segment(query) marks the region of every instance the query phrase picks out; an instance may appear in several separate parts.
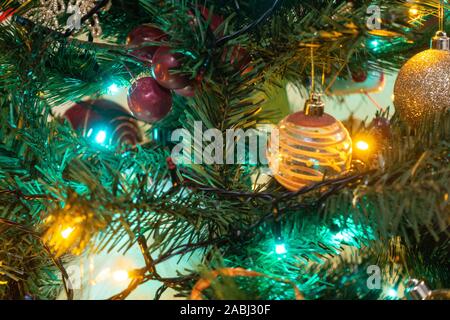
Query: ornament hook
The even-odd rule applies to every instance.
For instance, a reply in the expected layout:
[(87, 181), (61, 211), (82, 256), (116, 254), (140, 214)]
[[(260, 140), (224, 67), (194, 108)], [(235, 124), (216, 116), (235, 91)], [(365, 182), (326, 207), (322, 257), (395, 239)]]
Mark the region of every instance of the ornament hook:
[(324, 109), (325, 105), (323, 101), (321, 99), (321, 94), (316, 93), (312, 92), (308, 100), (306, 100), (304, 107), (304, 114), (307, 116), (314, 116), (319, 117), (323, 115), (324, 113)]
[(450, 39), (447, 35), (446, 32), (439, 30), (441, 31), (437, 31), (435, 35), (432, 39), (431, 43), (431, 47), (432, 49), (443, 50), (450, 50)]

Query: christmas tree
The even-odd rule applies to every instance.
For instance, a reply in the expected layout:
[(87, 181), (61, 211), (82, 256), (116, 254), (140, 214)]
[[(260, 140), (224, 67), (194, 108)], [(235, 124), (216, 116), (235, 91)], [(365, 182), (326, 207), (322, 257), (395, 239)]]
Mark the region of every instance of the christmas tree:
[[(68, 1), (9, 0), (0, 2), (0, 299), (134, 299), (169, 299), (177, 297), (195, 299), (421, 299), (448, 298), (450, 158), (450, 39), (445, 35), (447, 6), (445, 1), (219, 0), (110, 0)], [(392, 105), (382, 105), (375, 116), (359, 121), (354, 117), (342, 122), (336, 119), (334, 105), (350, 93), (368, 93), (379, 88), (385, 75), (398, 73)], [(306, 102), (295, 113), (289, 110), (285, 86), (295, 87)], [(106, 98), (118, 90), (128, 90), (126, 106)], [(153, 287), (144, 297), (137, 292), (151, 282)], [(97, 287), (113, 281), (122, 285)], [(102, 256), (102, 267), (95, 263)]]

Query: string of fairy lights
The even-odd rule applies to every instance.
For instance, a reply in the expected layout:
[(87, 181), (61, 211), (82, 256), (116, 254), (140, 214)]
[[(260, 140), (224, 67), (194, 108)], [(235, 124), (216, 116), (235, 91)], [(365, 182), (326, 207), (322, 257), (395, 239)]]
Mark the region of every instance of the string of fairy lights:
[[(349, 170), (349, 166), (344, 170), (346, 174), (330, 179), (324, 179), (325, 176), (313, 183), (309, 183), (275, 195), (271, 192), (232, 191), (198, 184), (191, 181), (180, 181), (178, 172), (182, 172), (183, 168), (178, 168), (168, 161), (168, 170), (172, 184), (172, 194), (188, 187), (191, 192), (198, 192), (217, 195), (225, 198), (230, 197), (245, 201), (253, 199), (259, 199), (267, 202), (270, 207), (270, 211), (244, 230), (239, 230), (239, 236), (228, 236), (197, 244), (177, 248), (153, 260), (149, 254), (144, 237), (139, 238), (138, 243), (145, 262), (145, 267), (131, 271), (123, 270), (116, 270), (110, 274), (114, 280), (120, 282), (129, 281), (128, 287), (122, 292), (112, 297), (111, 299), (125, 299), (138, 285), (151, 280), (158, 280), (168, 287), (174, 286), (177, 282), (191, 280), (196, 276), (190, 275), (175, 279), (167, 279), (160, 276), (156, 271), (156, 265), (180, 254), (203, 248), (244, 239), (252, 231), (269, 221), (273, 221), (274, 247), (274, 252), (281, 257), (287, 254), (289, 249), (286, 245), (282, 232), (282, 213), (288, 209), (294, 210), (300, 207), (312, 208), (310, 207), (320, 208), (322, 203), (329, 197), (335, 194), (341, 189), (350, 185), (359, 183), (373, 172), (371, 170), (357, 172)], [(51, 244), (48, 248), (48, 252), (64, 243), (62, 248), (66, 249), (70, 247), (79, 230), (77, 224), (63, 224), (52, 230), (51, 235), (46, 240), (39, 234), (7, 219), (0, 219), (0, 223), (15, 227), (40, 239), (44, 245)], [(360, 137), (350, 142), (352, 148), (363, 155), (367, 159), (378, 152), (371, 141), (372, 137)], [(216, 45), (220, 45), (244, 33), (249, 32), (268, 17), (275, 9), (280, 1), (275, 0), (272, 7), (252, 24), (233, 34), (222, 38), (217, 41)], [(59, 258), (66, 250), (56, 254), (52, 253), (51, 258), (55, 265), (61, 272), (65, 290), (68, 298), (73, 299), (73, 291), (68, 283), (70, 281), (66, 271)], [(289, 203), (302, 196), (325, 188), (327, 190), (315, 201), (311, 203), (299, 203), (295, 206), (283, 207), (282, 204)], [(52, 200), (50, 196), (44, 195), (26, 195), (17, 191), (7, 190), (0, 190), (0, 194), (6, 194), (25, 199), (45, 200)], [(102, 0), (81, 20), (87, 20), (105, 5), (108, 1)], [(420, 15), (425, 13), (420, 11), (415, 7), (410, 7), (409, 12), (413, 18), (412, 23), (418, 21)], [(106, 141), (106, 132), (98, 132), (94, 137), (95, 143), (102, 144)], [(109, 93), (115, 94), (120, 88), (117, 84), (113, 83), (108, 86)], [(314, 92), (314, 61), (312, 57), (312, 80), (311, 91)], [(440, 26), (444, 17), (442, 5), (439, 10)], [(31, 23), (18, 16), (17, 20), (26, 23)], [(395, 296), (397, 292), (390, 292), (389, 296)], [(63, 34), (68, 38), (73, 32)]]
[[(252, 231), (268, 221), (273, 220), (273, 231), (275, 239), (275, 245), (274, 250), (277, 255), (284, 256), (288, 251), (282, 232), (282, 212), (286, 209), (279, 205), (314, 191), (329, 187), (329, 191), (321, 196), (316, 202), (308, 204), (300, 204), (296, 206), (317, 207), (328, 197), (347, 185), (360, 181), (367, 173), (360, 173), (334, 179), (327, 179), (294, 191), (281, 193), (276, 196), (269, 192), (261, 192), (257, 193), (251, 192), (233, 191), (203, 186), (186, 181), (180, 183), (177, 172), (178, 168), (170, 164), (168, 166), (173, 186), (171, 192), (187, 187), (198, 192), (218, 195), (222, 197), (236, 197), (243, 200), (255, 198), (263, 199), (270, 203), (271, 210), (257, 221), (245, 230), (240, 230), (238, 239), (244, 239)], [(151, 279), (164, 282), (163, 278), (155, 274), (155, 265), (177, 255), (181, 252), (193, 251), (199, 248), (236, 241), (236, 237), (225, 237), (208, 242), (184, 248), (177, 248), (173, 253), (164, 255), (153, 261), (147, 252), (142, 237), (139, 241), (140, 249), (146, 260), (146, 267), (134, 271), (116, 270), (109, 275), (117, 282), (130, 281), (128, 288), (123, 292), (113, 297), (112, 299), (123, 299), (138, 285)], [(45, 240), (41, 239), (43, 243), (50, 243), (52, 248), (57, 250), (62, 249), (62, 251), (57, 251), (57, 257), (62, 255), (68, 249), (79, 234), (79, 227), (77, 223), (72, 224), (68, 221), (49, 231)], [(266, 19), (275, 9), (280, 1), (276, 0), (270, 8), (259, 18), (253, 23), (232, 35), (219, 39), (215, 45), (219, 45), (244, 33), (249, 32)], [(45, 195), (26, 195), (3, 189), (1, 193), (7, 193), (25, 199), (50, 199)], [(81, 20), (84, 21), (101, 9), (109, 1), (101, 1)], [(93, 137), (96, 144), (104, 144), (106, 140), (106, 131), (100, 131)], [(366, 152), (369, 147), (367, 142), (359, 141), (355, 147)], [(120, 90), (117, 84), (113, 83), (108, 86), (108, 93), (113, 94)], [(68, 285), (65, 285), (67, 296), (70, 300), (73, 296), (73, 292)], [(32, 22), (21, 17), (15, 17), (21, 24), (32, 24)], [(67, 274), (62, 264), (58, 264), (62, 274)], [(62, 36), (67, 37), (73, 33), (69, 30)], [(151, 273), (151, 277), (144, 277), (144, 273)], [(316, 78), (312, 67), (312, 79)], [(76, 253), (82, 252), (77, 248)], [(68, 281), (67, 276), (62, 279)], [(2, 220), (3, 224), (9, 222)], [(170, 281), (166, 286), (171, 286)], [(314, 63), (312, 55), (312, 65)]]

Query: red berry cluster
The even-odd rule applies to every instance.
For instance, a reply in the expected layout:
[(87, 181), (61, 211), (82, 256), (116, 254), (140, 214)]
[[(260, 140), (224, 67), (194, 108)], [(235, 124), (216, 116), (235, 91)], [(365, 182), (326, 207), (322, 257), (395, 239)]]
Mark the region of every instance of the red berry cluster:
[(139, 26), (132, 31), (128, 36), (127, 42), (129, 46), (137, 48), (131, 52), (135, 57), (152, 66), (154, 78), (150, 77), (144, 77), (137, 80), (133, 83), (129, 90), (128, 97), (128, 102), (130, 109), (137, 119), (150, 123), (153, 123), (162, 119), (170, 112), (172, 105), (172, 94), (170, 90), (174, 90), (178, 94), (185, 96), (192, 97), (195, 93), (195, 87), (191, 82), (188, 76), (184, 74), (173, 72), (181, 67), (180, 59), (182, 54), (174, 53), (168, 46), (156, 46), (150, 45), (146, 46), (145, 43), (161, 42), (167, 39), (167, 35), (163, 31), (156, 27), (150, 24)]
[[(131, 54), (142, 61), (151, 65), (153, 72), (153, 77), (144, 77), (135, 81), (129, 90), (128, 97), (128, 102), (130, 109), (136, 118), (149, 123), (153, 123), (162, 119), (170, 112), (172, 105), (172, 95), (171, 90), (179, 95), (187, 97), (193, 97), (201, 77), (193, 80), (187, 75), (176, 71), (180, 70), (183, 54), (178, 52), (174, 52), (169, 46), (156, 46), (151, 43), (158, 43), (167, 40), (168, 36), (161, 30), (155, 26), (150, 24), (137, 26), (128, 36), (127, 43), (131, 48), (135, 48)], [(250, 58), (246, 51), (237, 45), (228, 55), (226, 49), (221, 59), (226, 61), (228, 56), (231, 64), (242, 70), (250, 62)], [(213, 32), (224, 22), (223, 17), (215, 15), (210, 16), (209, 10), (202, 6), (199, 7), (200, 12), (205, 20), (210, 20), (210, 27)], [(189, 15), (193, 16), (192, 12), (188, 12)], [(247, 69), (242, 72), (248, 71)]]

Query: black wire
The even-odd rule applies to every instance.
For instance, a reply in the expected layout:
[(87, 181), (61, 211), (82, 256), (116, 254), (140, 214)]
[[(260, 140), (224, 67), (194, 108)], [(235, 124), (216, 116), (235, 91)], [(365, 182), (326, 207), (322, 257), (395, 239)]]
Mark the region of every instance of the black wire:
[(274, 0), (274, 1), (271, 7), (255, 21), (243, 28), (239, 30), (232, 34), (223, 37), (217, 40), (215, 44), (217, 48), (218, 47), (223, 45), (227, 42), (236, 38), (255, 29), (258, 25), (267, 19), (274, 11), (278, 5), (282, 0)]

